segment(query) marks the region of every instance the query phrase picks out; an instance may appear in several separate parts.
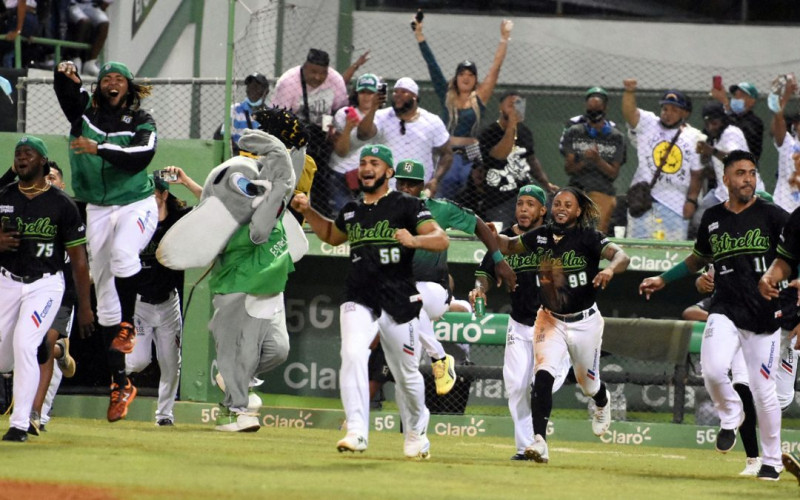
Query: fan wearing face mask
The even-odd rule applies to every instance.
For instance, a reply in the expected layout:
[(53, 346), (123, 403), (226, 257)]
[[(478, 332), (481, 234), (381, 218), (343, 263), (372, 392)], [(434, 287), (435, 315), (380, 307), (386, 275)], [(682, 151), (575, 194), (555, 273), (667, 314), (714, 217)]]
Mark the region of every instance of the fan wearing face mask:
[(624, 158), (625, 146), (624, 135), (608, 121), (606, 113), (608, 98), (607, 92), (599, 87), (593, 87), (586, 92), (584, 122), (571, 125), (564, 133), (563, 144), (565, 159), (565, 170), (569, 177), (569, 185), (583, 190), (599, 208), (600, 214), (597, 228), (602, 232), (607, 233), (610, 220), (616, 204), (616, 191), (613, 183), (617, 176)]
[(249, 75), (245, 78), (246, 92), (246, 97), (244, 101), (232, 105), (231, 114), (232, 127), (231, 132), (231, 149), (233, 157), (239, 154), (239, 149), (237, 145), (243, 130), (248, 129), (258, 129), (260, 124), (253, 118), (254, 113), (264, 108), (264, 102), (266, 97), (269, 92), (269, 83), (266, 76), (260, 73), (256, 72)]
[(763, 143), (764, 123), (753, 111), (758, 95), (758, 89), (750, 82), (741, 82), (729, 87), (730, 99), (723, 88), (712, 88), (710, 93), (712, 98), (722, 103), (729, 115), (730, 122), (742, 130), (746, 139), (749, 151), (758, 159), (761, 155)]

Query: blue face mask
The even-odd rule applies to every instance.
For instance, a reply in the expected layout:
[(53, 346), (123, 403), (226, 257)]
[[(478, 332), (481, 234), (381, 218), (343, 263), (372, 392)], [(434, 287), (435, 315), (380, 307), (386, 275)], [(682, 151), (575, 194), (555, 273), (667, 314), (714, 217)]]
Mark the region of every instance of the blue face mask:
[(730, 102), (730, 107), (732, 111), (736, 114), (740, 114), (744, 112), (745, 110), (745, 104), (743, 99), (731, 99)]
[(244, 100), (252, 107), (259, 107), (263, 105), (263, 98), (261, 98), (256, 101), (251, 101), (248, 97)]
[(780, 99), (778, 95), (774, 93), (770, 93), (768, 96), (767, 103), (769, 109), (774, 113), (778, 113), (781, 111), (780, 104)]

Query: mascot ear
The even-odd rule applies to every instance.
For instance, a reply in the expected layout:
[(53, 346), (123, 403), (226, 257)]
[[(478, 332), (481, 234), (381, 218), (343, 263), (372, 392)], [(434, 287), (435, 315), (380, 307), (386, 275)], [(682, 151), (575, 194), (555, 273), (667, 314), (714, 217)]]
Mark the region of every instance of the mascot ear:
[(294, 188), (296, 179), (294, 174), (292, 161), (284, 144), (277, 138), (262, 131), (246, 131), (251, 144), (257, 142), (256, 149), (249, 149), (259, 156), (258, 162), (259, 168), (257, 180), (266, 181), (271, 184), (271, 189), (268, 194), (255, 205), (250, 224), (250, 239), (255, 244), (261, 244), (267, 241), (272, 230), (283, 211)]

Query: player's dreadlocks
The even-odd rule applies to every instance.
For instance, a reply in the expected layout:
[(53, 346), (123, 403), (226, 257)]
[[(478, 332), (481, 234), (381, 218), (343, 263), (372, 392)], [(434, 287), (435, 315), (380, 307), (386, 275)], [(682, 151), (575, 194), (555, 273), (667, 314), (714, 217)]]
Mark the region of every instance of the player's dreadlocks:
[(278, 138), (289, 148), (301, 148), (307, 144), (308, 136), (306, 129), (297, 116), (288, 109), (275, 107), (264, 109), (254, 113), (253, 118), (260, 123), (259, 129), (268, 133)]
[[(152, 94), (152, 85), (147, 85), (136, 83), (129, 79), (128, 82), (128, 92), (125, 98), (125, 104), (129, 109), (136, 110), (140, 107), (142, 100)], [(98, 83), (93, 83), (92, 106), (95, 107), (99, 106), (100, 101), (102, 97), (100, 93), (100, 87)]]
[(578, 217), (576, 224), (580, 229), (594, 229), (599, 218), (599, 210), (597, 206), (585, 192), (580, 189), (569, 186), (560, 189), (555, 193), (554, 197), (563, 192), (568, 192), (573, 194), (577, 200), (582, 213)]

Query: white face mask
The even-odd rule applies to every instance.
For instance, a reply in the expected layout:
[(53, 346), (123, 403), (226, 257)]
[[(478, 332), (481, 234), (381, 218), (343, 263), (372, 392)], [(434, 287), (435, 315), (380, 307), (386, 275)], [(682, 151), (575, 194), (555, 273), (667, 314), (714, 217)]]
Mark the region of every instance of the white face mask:
[(730, 107), (733, 112), (737, 114), (739, 114), (745, 111), (745, 103), (743, 99), (736, 99), (736, 98), (730, 100)]
[(780, 106), (780, 98), (776, 93), (771, 93), (768, 95), (767, 102), (768, 108), (774, 113), (778, 113), (781, 111)]
[(256, 101), (252, 101), (248, 98), (245, 99), (246, 102), (252, 107), (258, 107), (263, 105), (263, 97)]

